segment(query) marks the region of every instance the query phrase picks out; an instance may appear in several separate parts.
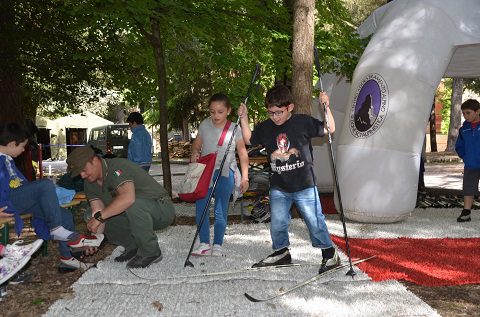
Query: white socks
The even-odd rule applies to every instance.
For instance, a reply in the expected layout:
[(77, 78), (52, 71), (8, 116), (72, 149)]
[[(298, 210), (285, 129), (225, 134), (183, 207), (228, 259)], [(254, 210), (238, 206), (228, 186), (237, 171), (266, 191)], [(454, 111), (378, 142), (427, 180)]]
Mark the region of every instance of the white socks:
[(50, 233), (53, 239), (59, 241), (67, 241), (71, 240), (68, 238), (70, 237), (75, 233), (66, 229), (62, 226), (58, 226), (50, 231)]

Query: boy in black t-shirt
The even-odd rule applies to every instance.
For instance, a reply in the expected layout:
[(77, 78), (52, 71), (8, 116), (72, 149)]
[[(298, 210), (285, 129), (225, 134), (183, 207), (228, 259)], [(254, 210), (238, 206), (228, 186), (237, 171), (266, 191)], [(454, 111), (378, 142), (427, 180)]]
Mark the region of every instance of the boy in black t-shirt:
[[(294, 108), (293, 99), (288, 88), (282, 85), (277, 85), (270, 89), (267, 93), (265, 102), (270, 119), (258, 124), (252, 133), (249, 126), (246, 106), (241, 103), (238, 113), (241, 118), (242, 134), (246, 144), (263, 145), (266, 149), (273, 174), (271, 178), (270, 194), (271, 216), (271, 230), (272, 246), (275, 252), (252, 266), (256, 267), (289, 264), (291, 263), (291, 256), (288, 249), (289, 245), (288, 228), (290, 220), (290, 208), (294, 202), (301, 213), (309, 231), (313, 247), (321, 248), (323, 257), (319, 274), (340, 265), (340, 259), (331, 241), (325, 221), (315, 183), (315, 176), (313, 170), (313, 158), (311, 138), (325, 135), (327, 131), (322, 122), (310, 116), (302, 114), (291, 114)], [(334, 120), (328, 105), (328, 96), (322, 93), (321, 101), (325, 103), (329, 120), (331, 133), (335, 130)]]

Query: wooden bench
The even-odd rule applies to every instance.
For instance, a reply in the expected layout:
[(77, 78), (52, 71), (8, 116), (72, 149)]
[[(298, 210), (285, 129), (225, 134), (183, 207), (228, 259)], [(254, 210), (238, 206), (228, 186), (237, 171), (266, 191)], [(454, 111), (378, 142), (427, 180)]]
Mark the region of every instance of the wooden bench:
[[(7, 219), (0, 219), (0, 235), (1, 233), (0, 243), (1, 243), (6, 246), (8, 244), (10, 231), (9, 229), (11, 224), (15, 224), (15, 219), (11, 218)], [(22, 214), (20, 217), (25, 221), (31, 221), (32, 215), (30, 214)], [(45, 256), (48, 254), (47, 245), (47, 243), (43, 243), (42, 248), (42, 255)]]
[[(10, 225), (15, 223), (15, 219), (10, 218), (8, 219), (0, 219), (0, 235), (1, 233), (0, 243), (7, 245), (9, 240), (10, 229)], [(71, 208), (74, 206), (79, 205), (83, 201), (87, 201), (86, 197), (84, 193), (77, 193), (74, 197), (71, 202), (61, 205), (61, 207), (66, 208)], [(22, 214), (21, 217), (24, 220), (31, 221), (32, 215), (28, 213), (26, 214)], [(44, 243), (42, 247), (42, 253), (45, 257), (47, 254), (47, 243)]]

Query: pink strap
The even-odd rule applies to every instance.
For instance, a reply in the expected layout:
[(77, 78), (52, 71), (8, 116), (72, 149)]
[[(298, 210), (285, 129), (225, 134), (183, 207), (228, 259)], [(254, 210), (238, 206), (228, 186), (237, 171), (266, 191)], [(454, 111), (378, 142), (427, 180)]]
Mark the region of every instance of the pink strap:
[(225, 125), (219, 140), (218, 143), (219, 148), (221, 146), (222, 146), (224, 140), (226, 136), (228, 130), (231, 124), (230, 120), (229, 122), (228, 120)]

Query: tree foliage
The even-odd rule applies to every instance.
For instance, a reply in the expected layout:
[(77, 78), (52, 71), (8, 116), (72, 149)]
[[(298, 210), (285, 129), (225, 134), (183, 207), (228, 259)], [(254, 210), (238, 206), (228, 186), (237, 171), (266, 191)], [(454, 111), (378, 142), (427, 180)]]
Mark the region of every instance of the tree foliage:
[(78, 25), (78, 20), (72, 16), (68, 4), (61, 1), (49, 0), (38, 1), (20, 0), (15, 2), (15, 15), (18, 28), (17, 35), (20, 40), (18, 56), (20, 62), (18, 71), (22, 76), (22, 85), (26, 106), (31, 105), (32, 109), (27, 113), (34, 114), (37, 106), (42, 105), (53, 114), (64, 114), (82, 103), (92, 103), (98, 101), (98, 97), (104, 96), (105, 88), (103, 79), (98, 72), (98, 56), (93, 56), (91, 51), (102, 42), (97, 38), (96, 40), (81, 33), (82, 29)]
[(357, 27), (376, 9), (381, 6), (389, 2), (386, 0), (342, 0), (343, 4), (350, 14), (352, 23)]
[(316, 1), (317, 9), (320, 13), (317, 20), (316, 27), (316, 45), (319, 49), (319, 53), (321, 60), (321, 64), (322, 72), (335, 72), (344, 75), (348, 78), (353, 77), (353, 72), (364, 49), (366, 42), (360, 39), (356, 33), (356, 26), (353, 21), (354, 16), (347, 10), (342, 1), (332, 0)]
[[(15, 37), (19, 39), (17, 72), (21, 77), (22, 92), (32, 109), (27, 112), (34, 113), (38, 106), (49, 116), (62, 115), (80, 107), (92, 109), (92, 104), (113, 95), (105, 105), (112, 107), (122, 100), (131, 105), (143, 105), (148, 108), (150, 97), (156, 94), (157, 85), (153, 52), (140, 28), (149, 29), (150, 18), (157, 15), (164, 36), (169, 112), (172, 127), (178, 128), (185, 116), (198, 120), (206, 115), (205, 102), (213, 92), (222, 91), (230, 95), (234, 105), (242, 101), (248, 85), (250, 75), (256, 63), (260, 63), (262, 67), (261, 90), (254, 93), (251, 100), (255, 104), (262, 104), (262, 92), (276, 81), (291, 77), (291, 55), (292, 21), (290, 9), (281, 2), (271, 0), (257, 1), (209, 1), (101, 0), (16, 0), (14, 4), (16, 30)], [(333, 69), (351, 73), (352, 64), (358, 51), (358, 43), (354, 40), (352, 23), (340, 0), (316, 0), (316, 45), (319, 46), (325, 71)]]
[[(261, 90), (284, 78), (291, 78), (291, 49), (292, 23), (289, 8), (276, 1), (194, 1), (164, 1), (160, 3), (156, 1), (124, 0), (121, 7), (117, 1), (91, 1), (77, 3), (73, 14), (80, 15), (79, 21), (85, 21), (83, 16), (88, 12), (85, 30), (91, 38), (100, 33), (109, 47), (96, 47), (95, 55), (102, 59), (102, 70), (107, 73), (113, 84), (111, 88), (123, 92), (126, 100), (131, 103), (148, 103), (149, 97), (155, 94), (156, 84), (152, 52), (136, 26), (142, 25), (145, 29), (155, 7), (159, 5), (159, 18), (165, 41), (165, 54), (168, 82), (169, 121), (172, 128), (179, 128), (185, 117), (198, 121), (207, 115), (205, 102), (212, 93), (222, 91), (231, 96), (234, 105), (243, 100), (249, 81), (249, 77), (256, 63), (260, 63), (262, 67)], [(316, 45), (320, 47), (323, 68), (351, 74), (359, 54), (360, 42), (355, 39), (353, 25), (349, 22), (349, 16), (339, 0), (317, 1)], [(261, 91), (254, 94), (251, 100), (257, 104), (262, 104)], [(261, 105), (257, 111), (260, 116), (264, 115)], [(157, 116), (151, 112), (152, 119)]]
[(477, 79), (465, 79), (464, 81), (464, 85), (465, 89), (467, 89), (473, 92), (478, 95), (480, 95), (480, 78), (475, 78)]

